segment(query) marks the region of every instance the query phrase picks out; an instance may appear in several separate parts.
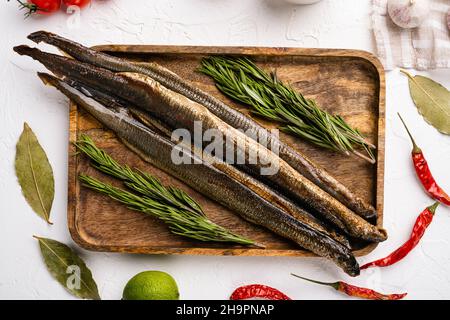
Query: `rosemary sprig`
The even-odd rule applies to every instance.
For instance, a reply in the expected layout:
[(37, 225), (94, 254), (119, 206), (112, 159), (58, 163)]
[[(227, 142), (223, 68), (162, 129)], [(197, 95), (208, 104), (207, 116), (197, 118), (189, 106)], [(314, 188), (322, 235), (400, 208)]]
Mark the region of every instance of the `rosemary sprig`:
[(79, 178), (83, 185), (108, 196), (128, 206), (128, 208), (154, 216), (164, 221), (169, 227), (172, 233), (182, 236), (202, 241), (228, 242), (263, 247), (251, 240), (233, 233), (209, 220), (203, 212), (199, 204), (183, 191), (172, 187), (166, 187), (157, 179), (151, 175), (133, 170), (127, 166), (121, 166), (103, 150), (99, 149), (89, 136), (83, 135), (75, 145), (92, 160), (92, 165), (99, 170), (123, 181), (125, 185), (136, 193), (124, 190), (98, 180), (82, 173)]
[(231, 242), (247, 245), (255, 245), (254, 241), (242, 237), (234, 234), (222, 227), (210, 221), (204, 216), (195, 215), (188, 211), (184, 210), (165, 204), (146, 196), (140, 196), (113, 186), (86, 175), (81, 174), (79, 178), (83, 185), (106, 195), (126, 205), (130, 209), (142, 212), (156, 217), (164, 221), (169, 227), (172, 233), (202, 241)]
[(123, 181), (126, 186), (132, 190), (142, 195), (149, 197), (154, 200), (185, 210), (197, 215), (204, 216), (204, 213), (198, 203), (187, 194), (181, 190), (176, 188), (163, 186), (159, 180), (149, 174), (134, 170), (127, 166), (123, 166), (119, 164), (109, 155), (105, 151), (98, 148), (89, 136), (82, 134), (79, 139), (75, 144), (77, 148), (89, 157), (92, 161), (91, 165), (102, 172)]
[[(275, 73), (268, 73), (261, 69), (247, 57), (239, 58), (216, 56), (211, 56), (203, 59), (199, 71), (210, 76), (214, 79), (219, 90), (231, 98), (254, 108), (253, 112), (258, 115), (281, 123), (281, 130), (298, 136), (318, 146), (348, 154), (352, 153), (372, 163), (376, 162), (372, 149), (377, 148), (372, 144), (367, 142), (361, 133), (356, 129), (347, 124), (341, 116), (334, 116), (322, 110), (314, 100), (305, 98), (302, 94), (296, 91), (290, 86), (283, 83), (278, 79)], [(362, 148), (367, 155), (358, 152), (355, 147)]]

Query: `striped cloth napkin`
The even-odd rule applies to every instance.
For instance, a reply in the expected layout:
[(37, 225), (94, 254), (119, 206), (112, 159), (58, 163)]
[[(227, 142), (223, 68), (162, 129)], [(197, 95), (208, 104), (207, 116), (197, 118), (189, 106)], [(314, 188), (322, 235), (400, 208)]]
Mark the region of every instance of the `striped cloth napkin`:
[(447, 27), (446, 19), (448, 10), (450, 9), (450, 0), (430, 0), (431, 12), (428, 18), (420, 27), (413, 29), (403, 29), (395, 25), (390, 18), (387, 9), (387, 0), (373, 0), (373, 7), (372, 20), (378, 55), (386, 70), (391, 70), (396, 67), (411, 68), (422, 70), (440, 68), (450, 68), (450, 32)]

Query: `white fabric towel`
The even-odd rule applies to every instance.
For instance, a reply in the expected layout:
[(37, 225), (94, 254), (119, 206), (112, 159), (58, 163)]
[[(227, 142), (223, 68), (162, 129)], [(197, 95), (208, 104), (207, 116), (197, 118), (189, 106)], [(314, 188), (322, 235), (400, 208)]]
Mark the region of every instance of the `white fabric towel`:
[(429, 16), (420, 27), (412, 29), (403, 29), (395, 25), (392, 21), (387, 11), (387, 0), (373, 0), (373, 10), (372, 17), (373, 29), (377, 48), (378, 56), (382, 62), (386, 70), (391, 70), (396, 67), (411, 68), (422, 70), (440, 68), (450, 68), (450, 32), (447, 27), (447, 13), (450, 8), (450, 0), (430, 0), (431, 11)]

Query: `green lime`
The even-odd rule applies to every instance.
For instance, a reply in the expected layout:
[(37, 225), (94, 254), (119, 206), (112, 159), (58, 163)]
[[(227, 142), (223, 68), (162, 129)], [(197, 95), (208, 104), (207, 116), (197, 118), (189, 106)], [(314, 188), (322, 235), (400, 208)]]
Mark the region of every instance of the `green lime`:
[(123, 300), (179, 300), (179, 292), (178, 287), (174, 278), (165, 272), (157, 271), (146, 271), (138, 274), (129, 280), (124, 289), (123, 294)]

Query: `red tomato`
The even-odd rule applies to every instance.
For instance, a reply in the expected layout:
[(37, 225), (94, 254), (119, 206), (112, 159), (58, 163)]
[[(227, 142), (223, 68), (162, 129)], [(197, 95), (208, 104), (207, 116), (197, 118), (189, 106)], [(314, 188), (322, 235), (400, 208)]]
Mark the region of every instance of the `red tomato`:
[(66, 6), (75, 5), (80, 7), (84, 7), (85, 6), (91, 2), (90, 0), (62, 0), (63, 2)]
[(50, 14), (54, 12), (59, 10), (61, 5), (61, 0), (27, 0), (27, 3), (22, 3), (23, 7), (29, 10), (30, 11), (26, 14), (29, 15), (34, 13), (43, 14)]

